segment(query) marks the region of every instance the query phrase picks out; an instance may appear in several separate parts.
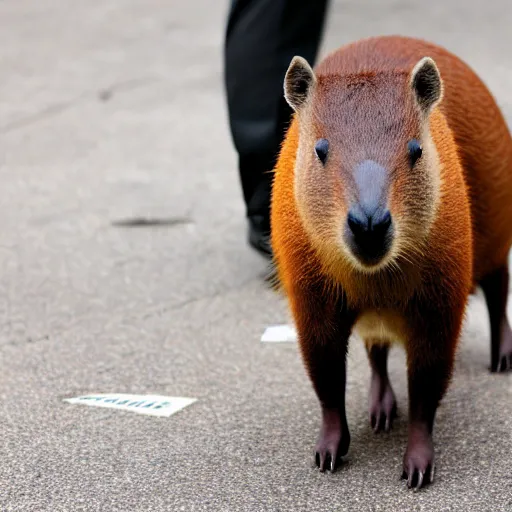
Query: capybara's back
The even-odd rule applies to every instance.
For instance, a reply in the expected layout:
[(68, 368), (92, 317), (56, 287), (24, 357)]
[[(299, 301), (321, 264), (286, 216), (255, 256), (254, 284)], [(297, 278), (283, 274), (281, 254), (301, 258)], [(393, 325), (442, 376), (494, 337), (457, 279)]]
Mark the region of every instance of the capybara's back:
[(372, 369), (369, 414), (373, 430), (389, 430), (396, 412), (396, 399), (387, 374), (387, 357), (390, 344), (400, 341), (407, 353), (409, 397), (409, 439), (402, 468), (409, 485), (417, 488), (434, 479), (433, 427), (436, 409), (447, 388), (469, 293), (478, 285), (483, 289), (491, 319), (491, 371), (504, 371), (512, 368), (512, 334), (506, 315), (509, 275), (507, 258), (512, 241), (512, 139), (501, 111), (484, 83), (467, 64), (445, 49), (419, 39), (387, 36), (360, 40), (331, 53), (313, 70), (303, 58), (294, 57), (285, 78), (285, 97), (295, 112), (275, 169), (272, 199), (272, 244), (280, 280), (286, 292), (297, 329), (303, 359), (322, 407), (322, 427), (316, 447), (316, 461), (321, 470), (334, 469), (349, 447), (350, 437), (345, 412), (346, 351), (350, 333), (357, 332), (365, 343)]

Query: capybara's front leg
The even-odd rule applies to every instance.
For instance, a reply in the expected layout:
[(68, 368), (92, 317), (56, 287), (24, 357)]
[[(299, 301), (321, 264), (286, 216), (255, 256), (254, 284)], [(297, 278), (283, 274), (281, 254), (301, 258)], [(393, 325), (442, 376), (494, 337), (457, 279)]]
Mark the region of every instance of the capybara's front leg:
[(447, 389), (452, 373), (456, 347), (461, 327), (464, 304), (447, 304), (445, 308), (435, 311), (418, 305), (411, 330), (411, 337), (408, 341), (407, 354), (409, 401), (409, 421), (407, 449), (404, 456), (402, 477), (407, 479), (408, 486), (418, 490), (424, 485), (433, 481), (435, 468), (433, 439), (432, 437), (436, 410)]
[(346, 357), (348, 340), (354, 320), (354, 315), (343, 307), (343, 301), (338, 297), (319, 293), (322, 287), (297, 287), (293, 295), (293, 309), (303, 360), (322, 408), (322, 424), (316, 447), (315, 456), (316, 464), (322, 472), (329, 468), (333, 472), (342, 457), (347, 453), (350, 442), (350, 436), (346, 418), (345, 405)]
[(347, 337), (343, 336), (324, 337), (327, 333), (321, 334), (317, 333), (314, 340), (310, 334), (303, 333), (301, 344), (307, 368), (322, 409), (322, 424), (315, 450), (315, 458), (317, 466), (323, 471), (327, 469), (334, 470), (342, 456), (346, 455), (350, 442), (350, 435), (346, 418), (345, 404), (346, 358)]

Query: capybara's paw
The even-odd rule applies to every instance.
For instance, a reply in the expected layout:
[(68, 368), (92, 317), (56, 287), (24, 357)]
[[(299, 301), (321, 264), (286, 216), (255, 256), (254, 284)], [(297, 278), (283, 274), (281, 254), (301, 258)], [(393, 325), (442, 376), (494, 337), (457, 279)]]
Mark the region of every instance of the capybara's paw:
[(369, 399), (369, 416), (371, 428), (377, 433), (383, 430), (387, 432), (391, 429), (393, 421), (397, 414), (397, 405), (395, 395), (389, 380), (384, 381), (376, 375), (372, 380)]
[(497, 362), (493, 364), (493, 368), (490, 369), (494, 372), (506, 372), (512, 370), (512, 334), (509, 330), (508, 335), (504, 336), (501, 342), (500, 348), (499, 355)]
[(416, 491), (434, 480), (435, 465), (434, 460), (434, 451), (431, 436), (427, 434), (423, 435), (411, 435), (410, 433), (407, 450), (404, 456), (402, 479), (407, 479), (407, 484), (408, 488), (412, 488)]
[(496, 367), (493, 371), (500, 373), (500, 372), (503, 373), (512, 370), (512, 353), (508, 354), (501, 354), (498, 363)]
[(339, 411), (323, 411), (323, 421), (319, 437), (315, 450), (315, 461), (321, 472), (328, 470), (334, 471), (341, 461), (341, 457), (347, 454), (350, 441), (350, 436), (344, 415), (340, 415)]

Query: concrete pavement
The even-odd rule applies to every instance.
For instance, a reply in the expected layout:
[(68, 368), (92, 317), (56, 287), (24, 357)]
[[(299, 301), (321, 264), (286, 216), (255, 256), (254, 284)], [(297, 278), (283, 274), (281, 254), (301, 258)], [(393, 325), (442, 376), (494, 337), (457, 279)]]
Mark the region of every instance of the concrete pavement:
[[(312, 452), (319, 425), (319, 407), (294, 344), (262, 345), (258, 340), (266, 325), (288, 321), (286, 306), (263, 282), (265, 263), (248, 248), (235, 157), (229, 136), (222, 87), (221, 46), (227, 3), (209, 1), (115, 0), (7, 0), (0, 3), (0, 219), (0, 511), (8, 511), (400, 511), (512, 511), (512, 375), (495, 376), (488, 374), (489, 350), (487, 315), (480, 294), (471, 300), (453, 383), (438, 413), (435, 437), (438, 465), (435, 485), (416, 494), (408, 491), (398, 477), (406, 438), (407, 398), (404, 357), (398, 349), (391, 353), (390, 371), (401, 414), (391, 435), (373, 435), (367, 422), (366, 405), (369, 371), (361, 343), (350, 346), (347, 405), (352, 444), (346, 464), (335, 474), (319, 474), (312, 466)], [(483, 76), (512, 122), (512, 6), (507, 0), (422, 2), (339, 0), (332, 5), (322, 52), (359, 37), (380, 33), (401, 33), (429, 38), (459, 53)], [(100, 392), (150, 393), (198, 398), (198, 402), (167, 419), (63, 403), (62, 398)], [(124, 227), (123, 221), (146, 216), (163, 220), (158, 227)]]

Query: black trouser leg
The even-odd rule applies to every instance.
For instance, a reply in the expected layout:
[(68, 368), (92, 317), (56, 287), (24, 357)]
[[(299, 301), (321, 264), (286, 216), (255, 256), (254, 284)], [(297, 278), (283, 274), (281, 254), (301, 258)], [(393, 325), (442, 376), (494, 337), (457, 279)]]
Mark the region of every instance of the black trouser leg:
[(225, 82), (230, 128), (234, 144), (239, 156), (239, 172), (248, 217), (262, 216), (269, 230), (269, 215), (272, 172), (292, 111), (285, 102), (283, 94), (283, 79), (293, 55), (301, 55), (314, 65), (321, 40), (328, 0), (234, 0), (230, 11), (225, 40)]

